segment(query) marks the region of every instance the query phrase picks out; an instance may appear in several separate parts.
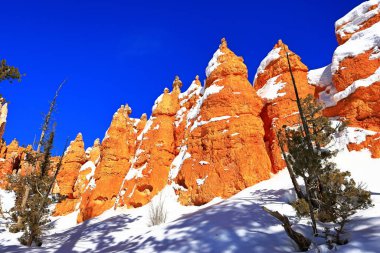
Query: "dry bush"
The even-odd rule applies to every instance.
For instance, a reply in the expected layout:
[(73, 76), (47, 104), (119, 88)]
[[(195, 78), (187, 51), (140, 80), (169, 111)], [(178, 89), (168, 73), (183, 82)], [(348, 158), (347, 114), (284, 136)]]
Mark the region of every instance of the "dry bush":
[(151, 203), (149, 205), (149, 226), (154, 226), (159, 225), (166, 222), (167, 216), (167, 211), (165, 207), (165, 199), (162, 194), (163, 193), (160, 193), (157, 199), (151, 201)]

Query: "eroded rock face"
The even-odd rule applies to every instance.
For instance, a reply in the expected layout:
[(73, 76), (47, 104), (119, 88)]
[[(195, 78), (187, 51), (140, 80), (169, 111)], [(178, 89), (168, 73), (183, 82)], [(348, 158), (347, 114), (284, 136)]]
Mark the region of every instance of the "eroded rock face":
[(359, 151), (365, 148), (370, 150), (372, 155), (371, 154), (372, 158), (380, 158), (380, 133), (375, 133), (377, 134), (366, 136), (366, 140), (360, 143), (350, 143), (348, 146), (349, 151), (354, 150)]
[(86, 162), (86, 158), (83, 139), (80, 132), (75, 139), (75, 140), (71, 142), (65, 153), (62, 161), (62, 165), (59, 172), (57, 176), (57, 186), (56, 186), (59, 190), (60, 195), (66, 198), (55, 206), (54, 215), (58, 216), (67, 214), (74, 211), (76, 205), (78, 200), (74, 195), (74, 187), (79, 175), (82, 165)]
[(275, 173), (282, 169), (286, 166), (279, 147), (277, 137), (277, 132), (281, 129), (283, 125), (292, 126), (299, 123), (299, 117), (298, 108), (295, 100), (296, 98), (287, 60), (286, 52), (288, 52), (293, 75), (297, 86), (298, 93), (300, 98), (305, 98), (306, 96), (314, 94), (314, 87), (308, 84), (307, 74), (309, 69), (301, 62), (301, 58), (293, 52), (280, 40), (273, 49), (261, 63), (258, 69), (254, 82), (254, 87), (259, 95), (263, 100), (265, 105), (261, 114), (265, 127), (265, 141), (269, 152), (272, 165), (272, 172)]
[(0, 139), (1, 141), (5, 130), (6, 120), (7, 120), (8, 108), (8, 104), (4, 102), (4, 99), (2, 98), (0, 98)]
[(114, 115), (110, 126), (102, 143), (100, 150), (100, 161), (95, 171), (95, 174), (88, 187), (82, 195), (82, 200), (80, 204), (80, 212), (78, 216), (78, 223), (96, 216), (102, 213), (113, 206), (120, 189), (123, 179), (127, 173), (130, 166), (130, 160), (135, 150), (135, 130), (133, 124), (134, 122), (128, 117), (132, 110), (127, 106), (122, 106)]
[(152, 197), (162, 190), (167, 184), (170, 165), (174, 158), (176, 153), (174, 123), (176, 114), (180, 108), (179, 101), (180, 88), (182, 83), (177, 76), (173, 83), (173, 90), (171, 93), (166, 87), (164, 92), (156, 101), (152, 113), (152, 117), (146, 122), (144, 130), (137, 136), (137, 149), (132, 164), (121, 189), (121, 196), (118, 205), (126, 205), (136, 207), (144, 205), (150, 201)]
[(335, 31), (337, 40), (340, 46), (350, 39), (352, 35), (360, 31), (364, 30), (380, 21), (380, 11), (379, 0), (371, 0), (362, 3), (336, 22), (335, 25)]
[(170, 176), (182, 189), (179, 193), (179, 201), (186, 205), (200, 205), (206, 203), (216, 197), (228, 197), (245, 188), (268, 178), (270, 171), (270, 161), (263, 140), (264, 132), (263, 123), (259, 116), (263, 105), (261, 100), (256, 94), (252, 86), (247, 79), (248, 73), (242, 58), (236, 56), (227, 46), (227, 42), (223, 40), (218, 50), (210, 62), (206, 72), (207, 77), (205, 89), (202, 95), (190, 110), (187, 119), (189, 135), (185, 143), (181, 146), (180, 151), (172, 165)]
[(73, 198), (74, 186), (78, 176), (80, 168), (84, 164), (86, 160), (84, 146), (83, 138), (80, 132), (75, 139), (75, 140), (71, 142), (64, 155), (61, 168), (59, 173), (57, 176), (57, 182), (60, 190), (60, 194), (68, 197), (69, 198)]
[[(268, 178), (271, 172), (275, 173), (285, 166), (277, 144), (276, 130), (284, 125), (292, 126), (300, 121), (285, 51), (289, 53), (292, 69), (301, 98), (313, 93), (326, 104), (325, 115), (345, 117), (350, 120), (350, 125), (373, 130), (362, 143), (349, 143), (350, 150), (371, 149), (373, 157), (380, 157), (379, 143), (380, 119), (379, 59), (380, 55), (379, 43), (378, 0), (372, 0), (365, 3), (336, 23), (336, 33), (340, 45), (334, 53), (333, 62), (324, 68), (309, 71), (298, 56), (280, 41), (261, 63), (254, 80), (254, 87), (248, 82), (248, 72), (242, 58), (235, 55), (223, 40), (206, 70), (207, 78), (203, 87), (197, 76), (188, 89), (181, 93), (182, 81), (176, 76), (171, 93), (168, 88), (156, 101), (149, 119), (145, 113), (138, 119), (130, 118), (131, 109), (124, 105), (116, 112), (102, 143), (98, 140), (85, 152), (80, 140), (73, 143), (75, 154), (66, 154), (64, 167), (54, 191), (68, 197), (57, 206), (56, 214), (62, 215), (79, 209), (78, 223), (96, 216), (114, 206), (138, 207), (146, 204), (168, 184), (175, 189), (181, 203), (187, 205), (201, 205), (217, 197), (227, 198), (245, 188)], [(2, 173), (12, 173), (16, 161), (22, 161), (17, 141), (7, 147), (4, 143), (0, 148), (0, 188)]]
[(336, 22), (336, 34), (341, 45), (335, 50), (331, 66), (332, 86), (328, 91), (319, 95), (325, 97), (327, 107), (325, 111), (325, 116), (338, 116), (346, 118), (352, 126), (355, 126), (376, 131), (380, 131), (380, 103), (378, 103), (380, 96), (380, 26), (379, 1), (367, 1), (358, 6), (344, 17)]
[[(345, 16), (336, 22), (336, 33), (339, 44), (333, 55), (332, 63), (328, 66), (319, 70), (313, 70), (311, 74), (312, 83), (317, 86), (319, 91), (318, 95), (319, 99), (325, 103), (324, 115), (330, 117), (339, 117), (347, 121), (350, 126), (357, 127), (378, 132), (380, 132), (380, 103), (378, 102), (380, 98), (380, 43), (379, 0), (372, 0), (364, 2), (350, 12)], [(366, 147), (372, 150), (372, 155), (377, 157), (378, 151), (371, 145), (377, 145), (372, 138), (368, 136), (367, 141), (360, 145), (353, 144), (351, 148), (357, 149)]]

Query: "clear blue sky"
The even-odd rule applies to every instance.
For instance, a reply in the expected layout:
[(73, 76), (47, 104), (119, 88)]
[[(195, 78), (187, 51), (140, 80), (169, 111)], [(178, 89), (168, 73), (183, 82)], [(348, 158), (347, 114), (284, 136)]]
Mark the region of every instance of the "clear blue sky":
[(197, 74), (204, 80), (204, 70), (223, 36), (227, 38), (230, 48), (237, 54), (243, 56), (248, 67), (251, 82), (260, 62), (280, 38), (294, 51), (301, 56), (304, 63), (311, 69), (321, 67), (330, 63), (333, 52), (337, 45), (334, 32), (334, 22), (362, 1), (354, 0), (297, 0), (287, 1), (279, 0), (265, 1), (243, 0), (226, 1), (222, 0), (167, 1), (119, 0), (47, 0), (25, 1), (14, 0), (1, 2), (1, 24), (0, 58), (6, 58), (9, 64), (18, 66), (21, 72), (26, 74), (21, 83), (9, 84), (4, 82), (0, 84), (0, 92), (10, 102), (8, 120), (5, 137), (8, 144), (15, 137), (23, 144), (30, 144), (38, 133), (42, 122), (42, 114), (48, 110), (49, 103), (59, 83), (67, 77), (68, 81), (58, 100), (58, 109), (56, 114), (57, 130), (55, 153), (59, 155), (67, 137), (74, 138), (79, 131), (83, 133), (86, 146), (92, 145), (93, 140), (98, 137), (102, 139), (114, 113), (121, 104), (129, 103), (133, 110), (132, 117), (139, 117), (144, 112), (150, 113), (154, 100), (166, 87), (170, 87), (175, 75), (180, 75), (186, 89)]

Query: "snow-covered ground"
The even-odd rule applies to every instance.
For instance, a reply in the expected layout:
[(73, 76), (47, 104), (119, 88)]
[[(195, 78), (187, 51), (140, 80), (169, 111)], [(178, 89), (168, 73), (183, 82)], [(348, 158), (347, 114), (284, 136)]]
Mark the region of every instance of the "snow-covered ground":
[[(20, 246), (17, 240), (18, 234), (10, 234), (5, 227), (5, 220), (0, 218), (0, 252), (180, 252), (296, 252), (295, 244), (288, 238), (279, 222), (262, 210), (262, 205), (290, 216), (295, 228), (308, 235), (311, 231), (305, 219), (298, 219), (288, 202), (294, 198), (294, 194), (287, 170), (283, 170), (268, 180), (246, 189), (226, 200), (216, 199), (203, 207), (184, 207), (177, 203), (172, 187), (166, 187), (162, 194), (165, 200), (168, 213), (168, 221), (163, 225), (152, 227), (148, 226), (149, 220), (149, 206), (133, 209), (124, 209), (110, 210), (98, 217), (85, 222), (79, 225), (75, 224), (76, 213), (61, 217), (52, 217), (53, 229), (45, 236), (43, 247), (30, 249)], [(338, 252), (380, 252), (380, 159), (372, 159), (370, 152), (366, 150), (349, 152), (345, 147), (348, 139), (356, 139), (365, 132), (357, 131), (348, 131), (334, 144), (341, 149), (335, 160), (340, 168), (351, 172), (356, 182), (364, 182), (372, 194), (374, 206), (366, 210), (358, 212), (347, 226), (347, 230), (351, 232), (349, 245), (338, 246)], [(13, 195), (0, 190), (0, 195), (5, 209), (9, 209)], [(310, 252), (327, 252), (326, 247), (314, 247)], [(157, 196), (153, 201), (159, 201)]]

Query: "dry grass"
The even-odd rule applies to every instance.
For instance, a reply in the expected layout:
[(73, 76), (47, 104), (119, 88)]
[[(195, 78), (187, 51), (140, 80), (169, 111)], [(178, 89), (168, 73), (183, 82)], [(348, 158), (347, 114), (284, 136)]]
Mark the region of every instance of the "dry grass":
[(155, 200), (155, 201), (152, 200), (149, 207), (149, 226), (155, 226), (166, 222), (167, 216), (167, 211), (165, 207), (165, 199), (161, 193), (160, 193)]

